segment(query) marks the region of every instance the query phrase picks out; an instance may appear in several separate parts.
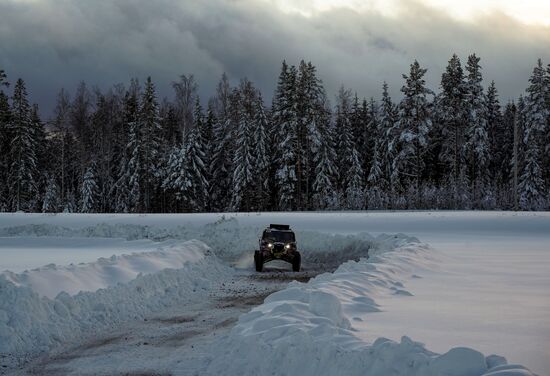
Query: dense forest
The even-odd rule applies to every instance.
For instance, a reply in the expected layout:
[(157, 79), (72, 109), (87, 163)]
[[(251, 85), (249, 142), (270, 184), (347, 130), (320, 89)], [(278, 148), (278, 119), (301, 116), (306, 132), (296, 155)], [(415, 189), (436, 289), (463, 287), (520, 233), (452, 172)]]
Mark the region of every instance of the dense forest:
[(360, 99), (352, 91), (341, 87), (332, 105), (313, 64), (302, 61), (297, 67), (283, 62), (271, 105), (267, 104), (253, 82), (245, 78), (232, 88), (226, 75), (222, 76), (214, 96), (201, 102), (193, 76), (182, 76), (173, 84), (174, 98), (159, 100), (151, 77), (141, 84), (134, 78), (127, 87), (119, 84), (104, 92), (81, 83), (73, 96), (61, 89), (51, 119), (41, 119), (38, 107), (29, 104), (24, 80), (9, 81), (9, 72), (0, 71), (0, 211), (53, 212), (116, 212), (125, 213), (231, 211), (401, 209), (489, 209), (544, 210), (550, 208), (550, 68), (538, 60), (524, 94), (512, 102), (501, 104), (494, 81), (484, 88), (479, 57), (470, 54), (465, 65), (454, 54), (441, 77), (440, 89), (436, 92), (427, 87), (424, 79), (425, 71), (416, 60), (403, 76), (402, 97), (395, 101), (388, 95), (388, 84), (381, 84), (381, 98)]

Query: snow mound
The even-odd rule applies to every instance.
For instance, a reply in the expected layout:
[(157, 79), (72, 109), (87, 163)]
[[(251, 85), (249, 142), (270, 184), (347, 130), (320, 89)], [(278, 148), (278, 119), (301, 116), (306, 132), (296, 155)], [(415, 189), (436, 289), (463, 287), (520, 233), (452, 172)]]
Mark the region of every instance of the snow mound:
[[(509, 375), (533, 375), (527, 370), (517, 366), (505, 366), (505, 359), (497, 356), (486, 357), (478, 351), (467, 348), (454, 348), (441, 356), (428, 350), (423, 345), (404, 336), (399, 343), (382, 337), (372, 343), (368, 343), (354, 335), (352, 323), (355, 314), (377, 311), (376, 296), (393, 293), (397, 290), (404, 291), (403, 280), (412, 277), (412, 271), (424, 267), (429, 267), (434, 261), (428, 246), (404, 235), (383, 235), (373, 239), (376, 245), (370, 257), (344, 263), (333, 273), (322, 274), (306, 283), (293, 282), (286, 288), (267, 297), (262, 305), (243, 315), (227, 337), (219, 343), (208, 367), (207, 374), (250, 375), (330, 375), (343, 374), (347, 375), (470, 376), (488, 375), (494, 372), (516, 372)], [(493, 373), (500, 376), (508, 374)]]
[[(0, 354), (10, 355), (31, 356), (49, 350), (59, 344), (77, 343), (91, 334), (111, 329), (126, 321), (139, 319), (170, 306), (204, 299), (212, 285), (228, 278), (234, 272), (218, 260), (204, 243), (195, 240), (183, 243), (163, 252), (167, 253), (165, 261), (174, 256), (171, 252), (181, 252), (183, 256), (179, 260), (183, 262), (178, 269), (167, 269), (151, 274), (140, 274), (128, 283), (121, 283), (93, 292), (81, 292), (73, 296), (63, 292), (52, 299), (40, 296), (37, 292), (26, 286), (17, 286), (4, 275), (0, 276)], [(151, 265), (147, 258), (136, 258), (131, 256), (105, 260), (96, 264), (116, 265), (117, 260), (122, 265), (144, 261), (143, 266)], [(83, 267), (94, 269), (94, 264)]]
[(95, 262), (68, 266), (58, 266), (51, 264), (19, 274), (7, 271), (1, 273), (5, 278), (16, 286), (22, 286), (29, 287), (41, 295), (53, 298), (62, 291), (72, 295), (82, 291), (94, 291), (121, 283), (125, 283), (134, 279), (140, 274), (150, 274), (169, 268), (176, 269), (184, 267), (186, 263), (200, 261), (205, 255), (203, 248), (194, 243), (166, 242), (157, 245), (157, 250), (150, 252), (144, 252), (99, 259)]

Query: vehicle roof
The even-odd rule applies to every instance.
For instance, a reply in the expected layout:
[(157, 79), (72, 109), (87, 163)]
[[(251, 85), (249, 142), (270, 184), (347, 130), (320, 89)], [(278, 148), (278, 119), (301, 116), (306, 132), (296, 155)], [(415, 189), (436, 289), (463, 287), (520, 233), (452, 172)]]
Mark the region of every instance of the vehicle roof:
[(271, 232), (295, 232), (291, 229), (281, 229), (271, 228), (267, 227), (264, 231)]

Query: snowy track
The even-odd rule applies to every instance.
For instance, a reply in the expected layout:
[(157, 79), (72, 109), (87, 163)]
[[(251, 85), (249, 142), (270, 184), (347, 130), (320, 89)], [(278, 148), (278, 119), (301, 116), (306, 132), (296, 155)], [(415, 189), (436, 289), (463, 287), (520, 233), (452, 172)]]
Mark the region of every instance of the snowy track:
[[(227, 280), (216, 285), (202, 301), (171, 307), (163, 311), (126, 324), (106, 334), (89, 338), (81, 344), (68, 349), (62, 349), (33, 361), (15, 374), (41, 375), (45, 373), (61, 375), (134, 374), (172, 374), (176, 367), (182, 375), (204, 374), (205, 367), (211, 360), (211, 345), (225, 335), (237, 321), (239, 316), (254, 307), (263, 303), (265, 297), (283, 288), (288, 281), (282, 277), (285, 273), (268, 273), (262, 279), (255, 278), (251, 272), (241, 271)], [(302, 273), (296, 277), (307, 278), (307, 273)]]
[[(28, 238), (53, 250), (57, 241), (68, 244), (109, 244), (130, 245), (153, 246), (155, 251), (106, 259), (99, 263), (41, 268), (20, 273), (5, 273), (0, 279), (0, 350), (0, 363), (9, 367), (0, 371), (27, 374), (225, 374), (350, 374), (443, 375), (531, 375), (520, 366), (503, 366), (503, 359), (456, 346), (468, 346), (489, 353), (496, 351), (545, 373), (550, 325), (543, 315), (550, 307), (545, 285), (550, 266), (549, 254), (550, 214), (465, 213), (321, 213), (216, 215), (212, 214), (161, 216), (96, 215), (56, 216), (26, 215), (0, 215), (0, 270), (4, 259), (18, 262), (22, 269), (35, 267), (16, 255), (17, 249), (29, 248)], [(297, 232), (306, 271), (297, 274), (289, 272), (289, 265), (273, 263), (261, 274), (253, 273), (251, 254), (262, 226), (271, 222), (289, 222)], [(87, 286), (90, 291), (71, 296), (50, 291), (44, 299), (24, 287), (43, 274), (59, 289), (69, 290), (71, 278), (79, 281), (70, 293)], [(62, 247), (44, 255), (37, 246), (34, 254), (45, 264), (64, 263), (69, 254), (75, 263), (92, 261), (74, 247), (72, 254)], [(531, 278), (513, 290), (524, 300), (514, 302), (499, 274), (510, 275), (510, 261), (521, 266), (514, 283), (522, 280), (522, 274)], [(171, 254), (170, 247), (180, 247), (188, 239), (198, 239), (196, 247), (205, 242), (214, 252)], [(501, 307), (484, 304), (491, 295), (504, 304), (509, 296), (514, 315), (494, 316)], [(524, 352), (512, 351), (506, 336), (493, 336), (504, 330), (533, 336), (516, 335)], [(364, 231), (413, 234), (435, 246), (429, 247), (406, 235), (370, 237)], [(490, 237), (517, 241), (502, 254)], [(36, 312), (38, 316), (13, 309), (13, 302)], [(24, 363), (19, 371), (13, 365), (41, 352), (40, 357)], [(461, 304), (469, 304), (476, 316), (463, 315)], [(437, 355), (404, 335), (427, 343), (427, 348), (446, 354)], [(108, 287), (93, 293), (97, 275), (102, 275), (100, 287)], [(526, 325), (520, 330), (512, 317), (525, 318)], [(445, 317), (455, 319), (456, 329), (444, 324)], [(163, 258), (177, 270), (164, 270)], [(89, 270), (84, 280), (75, 270)], [(68, 282), (60, 282), (51, 276), (63, 276)], [(450, 290), (448, 283), (459, 285)], [(470, 285), (466, 282), (478, 273)], [(467, 331), (478, 327), (477, 333)]]

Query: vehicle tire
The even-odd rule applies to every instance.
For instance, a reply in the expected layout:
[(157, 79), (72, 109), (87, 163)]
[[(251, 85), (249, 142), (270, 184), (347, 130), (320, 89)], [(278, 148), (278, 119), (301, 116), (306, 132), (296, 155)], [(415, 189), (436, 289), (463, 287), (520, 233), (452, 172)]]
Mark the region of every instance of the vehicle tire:
[(292, 269), (294, 272), (298, 272), (300, 271), (301, 263), (301, 256), (299, 252), (295, 251), (293, 260), (292, 261)]
[(257, 272), (262, 272), (263, 268), (263, 256), (261, 252), (256, 250), (254, 254), (255, 268)]

